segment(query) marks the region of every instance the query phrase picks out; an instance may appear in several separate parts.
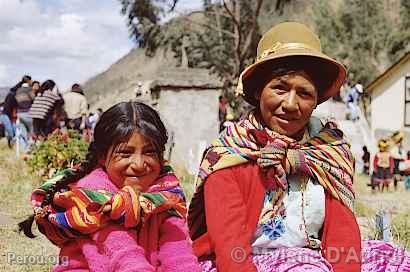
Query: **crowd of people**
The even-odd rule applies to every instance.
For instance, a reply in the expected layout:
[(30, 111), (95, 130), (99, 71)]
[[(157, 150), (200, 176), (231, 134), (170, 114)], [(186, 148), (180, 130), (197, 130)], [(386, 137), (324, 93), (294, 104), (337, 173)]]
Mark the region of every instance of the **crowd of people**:
[[(394, 190), (397, 190), (399, 182), (404, 182), (405, 189), (410, 191), (410, 151), (405, 152), (403, 145), (404, 137), (404, 133), (401, 131), (395, 131), (390, 137), (378, 139), (378, 150), (373, 159), (373, 171), (371, 174), (371, 180), (369, 185), (373, 191), (377, 190), (382, 192), (385, 191), (389, 191), (390, 184), (393, 184)], [(369, 175), (370, 158), (370, 154), (366, 147), (363, 147), (363, 154), (362, 158), (364, 165), (364, 173)]]
[(0, 125), (4, 128), (4, 133), (10, 148), (18, 141), (21, 145), (23, 150), (27, 151), (28, 147), (36, 141), (46, 139), (51, 132), (58, 128), (64, 128), (77, 130), (83, 135), (86, 140), (91, 141), (92, 137), (92, 132), (98, 119), (103, 110), (99, 108), (95, 114), (90, 112), (86, 97), (81, 87), (78, 83), (73, 84), (70, 91), (62, 93), (55, 82), (51, 78), (41, 83), (33, 79), (28, 75), (24, 75), (21, 80), (15, 86), (10, 89), (1, 105), (0, 118)]

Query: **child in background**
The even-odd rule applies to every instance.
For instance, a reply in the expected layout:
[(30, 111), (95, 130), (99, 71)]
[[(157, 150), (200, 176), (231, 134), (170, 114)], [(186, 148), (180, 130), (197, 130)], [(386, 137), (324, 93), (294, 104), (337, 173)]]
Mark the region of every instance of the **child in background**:
[(394, 189), (397, 190), (398, 184), (399, 181), (403, 181), (404, 178), (400, 172), (399, 168), (399, 164), (403, 162), (406, 158), (405, 151), (404, 153), (403, 146), (403, 142), (405, 134), (401, 131), (397, 131), (392, 134), (391, 139), (392, 142), (389, 151), (393, 159), (394, 163), (393, 177), (394, 179)]
[(200, 271), (197, 260), (192, 250), (185, 220), (186, 211), (185, 198), (179, 182), (163, 159), (163, 155), (168, 137), (167, 132), (157, 112), (145, 104), (136, 102), (122, 102), (103, 113), (95, 128), (94, 140), (91, 144), (85, 160), (76, 171), (67, 170), (61, 175), (50, 180), (32, 194), (35, 215), (19, 224), (21, 228), (27, 236), (34, 237), (31, 232), (31, 225), (34, 217), (40, 230), (48, 239), (61, 248), (60, 255), (60, 262), (53, 271), (166, 271), (185, 272)]
[(366, 146), (364, 146), (362, 147), (363, 153), (362, 157), (363, 165), (363, 172), (364, 174), (369, 175), (370, 159), (370, 154)]
[[(393, 181), (393, 174), (394, 164), (393, 159), (390, 154), (388, 150), (388, 144), (385, 139), (381, 139), (378, 144), (379, 152), (375, 156), (373, 162), (374, 170), (374, 174), (372, 180), (372, 184), (380, 188), (380, 185), (382, 185), (381, 191), (383, 192), (386, 187), (387, 192), (389, 190), (389, 186)], [(373, 189), (376, 187), (372, 187)]]
[(407, 154), (407, 159), (400, 163), (399, 167), (400, 172), (405, 176), (405, 187), (406, 191), (410, 191), (410, 151), (408, 151)]

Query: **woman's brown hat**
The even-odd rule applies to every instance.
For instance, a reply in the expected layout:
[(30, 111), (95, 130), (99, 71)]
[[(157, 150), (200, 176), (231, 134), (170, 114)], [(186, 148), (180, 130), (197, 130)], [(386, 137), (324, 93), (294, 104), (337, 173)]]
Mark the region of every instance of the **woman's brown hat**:
[(236, 91), (236, 95), (243, 95), (245, 100), (251, 104), (257, 106), (258, 104), (254, 94), (255, 90), (248, 84), (254, 73), (256, 68), (264, 64), (270, 63), (264, 66), (270, 69), (275, 68), (275, 63), (283, 63), (288, 58), (304, 58), (304, 61), (312, 62), (316, 68), (323, 69), (324, 78), (320, 81), (326, 81), (326, 89), (318, 89), (318, 105), (336, 94), (344, 83), (346, 76), (346, 70), (342, 64), (331, 58), (321, 52), (321, 46), (319, 38), (306, 26), (302, 24), (294, 22), (285, 22), (275, 26), (265, 33), (259, 42), (257, 50), (257, 56), (255, 62), (244, 70), (240, 76)]
[(403, 131), (397, 131), (393, 133), (391, 137), (391, 138), (394, 142), (395, 143), (397, 144), (401, 142), (404, 138), (404, 136), (405, 136)]

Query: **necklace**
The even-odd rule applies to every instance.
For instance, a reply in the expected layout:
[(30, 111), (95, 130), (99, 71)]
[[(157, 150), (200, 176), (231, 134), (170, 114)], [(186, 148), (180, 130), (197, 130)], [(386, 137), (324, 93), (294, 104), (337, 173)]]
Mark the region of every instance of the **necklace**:
[(309, 178), (306, 176), (302, 176), (301, 179), (302, 179), (301, 188), (301, 215), (303, 224), (302, 226), (305, 236), (305, 240), (308, 248), (316, 249), (320, 247), (320, 245), (316, 240), (312, 239), (310, 239), (307, 229), (307, 226), (305, 216), (305, 193), (308, 181), (309, 181)]

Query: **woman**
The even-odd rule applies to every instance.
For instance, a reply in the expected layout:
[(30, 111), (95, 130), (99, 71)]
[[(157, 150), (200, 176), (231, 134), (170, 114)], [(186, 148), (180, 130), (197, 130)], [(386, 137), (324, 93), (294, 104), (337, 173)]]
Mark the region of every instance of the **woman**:
[(34, 134), (36, 138), (42, 138), (47, 137), (48, 134), (51, 133), (55, 126), (53, 119), (53, 115), (58, 108), (61, 108), (64, 102), (55, 82), (49, 79), (44, 82), (41, 86), (38, 92), (30, 109), (29, 114), (33, 120)]
[(32, 84), (32, 91), (34, 96), (37, 96), (39, 94), (40, 90), (40, 88), (41, 86), (39, 81), (33, 81)]
[[(343, 133), (332, 123), (323, 124), (311, 116), (316, 106), (335, 95), (345, 80), (346, 70), (340, 63), (321, 53), (320, 41), (305, 25), (290, 22), (279, 24), (267, 32), (259, 42), (256, 62), (241, 72), (237, 91), (256, 109), (249, 113), (248, 117), (225, 129), (220, 136), (206, 151), (200, 167), (198, 187), (191, 203), (188, 221), (195, 251), (205, 271), (334, 271), (338, 272), (359, 271), (375, 271), (388, 264), (396, 254), (401, 254), (400, 266), (408, 265), (400, 271), (410, 268), (409, 256), (387, 244), (375, 242), (362, 244), (359, 229), (353, 211), (354, 194), (352, 190), (353, 172), (353, 158), (348, 145), (343, 138)], [(379, 251), (389, 254), (373, 259)]]
[(400, 174), (399, 167), (400, 162), (404, 161), (406, 158), (403, 148), (404, 133), (401, 131), (395, 131), (391, 137), (391, 143), (392, 145), (389, 151), (393, 159), (394, 165), (393, 173), (394, 189), (397, 190), (398, 182), (403, 180), (403, 176)]

